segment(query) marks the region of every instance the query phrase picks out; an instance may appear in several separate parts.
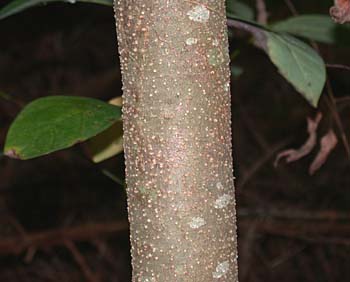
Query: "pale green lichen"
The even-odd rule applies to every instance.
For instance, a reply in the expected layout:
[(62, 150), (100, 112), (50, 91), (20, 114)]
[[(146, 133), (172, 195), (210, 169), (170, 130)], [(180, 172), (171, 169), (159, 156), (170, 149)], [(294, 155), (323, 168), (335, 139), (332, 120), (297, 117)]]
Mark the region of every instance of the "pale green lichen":
[(150, 197), (151, 199), (155, 199), (157, 196), (156, 190), (155, 192), (153, 189), (146, 188), (144, 187), (140, 187), (138, 188), (139, 192), (143, 195), (146, 195)]
[(219, 47), (219, 43), (218, 39), (215, 38), (212, 43), (212, 45), (217, 47), (218, 45)]
[(191, 38), (187, 38), (186, 41), (186, 45), (192, 46), (191, 45), (197, 44), (198, 40), (197, 38), (189, 37)]
[(213, 278), (217, 279), (220, 278), (226, 274), (229, 269), (229, 261), (225, 261), (221, 263), (217, 265), (217, 266), (215, 270), (215, 272), (213, 272)]
[(208, 59), (208, 63), (212, 66), (216, 66), (215, 67), (219, 66), (225, 61), (222, 53), (219, 49), (215, 48), (216, 49), (210, 49), (207, 54)]
[(216, 183), (216, 188), (220, 190), (223, 190), (224, 188), (221, 182), (217, 182), (219, 183)]
[(232, 200), (232, 196), (228, 194), (223, 194), (223, 195), (216, 199), (215, 204), (214, 202), (214, 207), (217, 209), (221, 209), (226, 207), (231, 201)]
[(193, 229), (197, 229), (205, 225), (206, 223), (206, 222), (203, 218), (199, 217), (193, 217), (189, 223), (189, 226)]
[(197, 5), (186, 14), (188, 15), (190, 20), (197, 22), (199, 22), (204, 23), (208, 21), (210, 16), (210, 11), (203, 5)]

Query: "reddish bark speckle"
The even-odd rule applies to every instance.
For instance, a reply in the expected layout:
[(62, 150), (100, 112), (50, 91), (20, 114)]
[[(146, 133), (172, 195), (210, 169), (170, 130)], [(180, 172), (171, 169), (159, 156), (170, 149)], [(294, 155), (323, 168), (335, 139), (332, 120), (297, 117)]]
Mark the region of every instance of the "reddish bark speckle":
[(235, 208), (231, 145), (231, 113), (229, 81), (230, 76), (227, 32), (224, 0), (117, 0), (115, 8), (119, 49), (123, 81), (123, 117), (128, 207), (132, 250), (133, 282), (216, 282), (238, 282), (237, 265)]

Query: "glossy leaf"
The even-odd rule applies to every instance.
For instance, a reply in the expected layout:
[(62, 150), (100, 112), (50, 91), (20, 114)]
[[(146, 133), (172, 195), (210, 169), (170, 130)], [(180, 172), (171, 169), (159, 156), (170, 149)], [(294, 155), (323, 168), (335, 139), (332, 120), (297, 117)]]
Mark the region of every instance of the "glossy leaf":
[(317, 41), (330, 44), (339, 43), (346, 43), (346, 40), (349, 41), (350, 33), (350, 28), (347, 26), (341, 26), (340, 24), (336, 24), (328, 15), (303, 15), (299, 16), (296, 16), (283, 21), (278, 22), (272, 25), (272, 29), (279, 32), (286, 32), (298, 36)]
[(113, 2), (113, 0), (13, 0), (8, 4), (1, 9), (0, 10), (0, 20), (10, 16), (18, 13), (29, 8), (42, 4), (50, 3), (55, 2), (63, 2), (73, 4), (79, 2), (92, 3), (110, 6), (112, 6)]
[[(93, 162), (98, 163), (113, 157), (123, 152), (123, 127), (122, 122), (123, 121), (119, 120), (108, 129), (104, 131), (98, 135), (90, 139), (87, 143), (88, 150)], [(122, 98), (118, 97), (109, 101), (110, 104), (121, 107), (122, 105)]]
[(98, 135), (89, 140), (87, 145), (91, 158), (95, 163), (99, 163), (115, 156), (123, 152), (123, 130), (122, 121), (118, 121), (109, 128)]
[(121, 117), (121, 108), (109, 104), (95, 99), (81, 97), (59, 96), (51, 96), (36, 100), (25, 107), (12, 124), (7, 135), (4, 152), (8, 157), (23, 159), (28, 159), (40, 156), (72, 146), (77, 143), (81, 142), (90, 138), (107, 129)]
[(326, 73), (324, 61), (313, 49), (303, 42), (291, 36), (278, 34), (271, 32), (264, 31), (267, 37), (267, 52), (271, 60), (277, 67), (279, 71), (310, 103), (312, 105), (316, 107), (323, 89), (326, 79)]
[(289, 82), (294, 86), (297, 91), (301, 93), (312, 106), (316, 107), (323, 90), (326, 78), (326, 69), (323, 60), (314, 49), (302, 41), (286, 34), (277, 33), (270, 30), (266, 27), (262, 27), (254, 23), (236, 18), (232, 18), (227, 21), (229, 26), (243, 30), (244, 30), (252, 34), (254, 39), (253, 41), (254, 45), (266, 52), (272, 61), (277, 67), (279, 71), (284, 77)]

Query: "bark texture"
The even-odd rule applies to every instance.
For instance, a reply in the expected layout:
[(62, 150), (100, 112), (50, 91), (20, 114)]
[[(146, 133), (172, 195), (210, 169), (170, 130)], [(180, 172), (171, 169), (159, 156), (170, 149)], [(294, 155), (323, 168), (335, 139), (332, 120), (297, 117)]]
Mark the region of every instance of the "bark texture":
[(128, 204), (132, 250), (133, 282), (143, 282), (237, 282), (236, 225), (231, 141), (229, 71), (229, 55), (224, 0), (115, 0), (115, 9), (120, 56), (123, 78), (123, 114)]

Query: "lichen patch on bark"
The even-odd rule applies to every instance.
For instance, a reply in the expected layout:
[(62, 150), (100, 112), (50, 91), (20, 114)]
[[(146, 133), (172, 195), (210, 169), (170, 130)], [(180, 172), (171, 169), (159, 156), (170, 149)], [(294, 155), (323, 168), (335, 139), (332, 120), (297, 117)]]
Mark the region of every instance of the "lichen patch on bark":
[(204, 219), (200, 217), (193, 217), (189, 223), (188, 223), (191, 228), (193, 229), (197, 229), (205, 225), (206, 223)]
[(187, 14), (190, 20), (197, 22), (199, 22), (204, 23), (208, 21), (210, 16), (210, 11), (203, 5), (198, 5), (194, 7), (189, 11), (188, 10)]
[(228, 272), (229, 268), (229, 261), (225, 261), (219, 264), (218, 265), (215, 270), (215, 272), (213, 272), (213, 278), (217, 279), (222, 277)]
[(220, 209), (224, 208), (229, 205), (229, 204), (231, 201), (233, 197), (231, 195), (227, 194), (224, 194), (220, 196), (216, 199), (214, 206), (216, 209)]
[(192, 45), (197, 44), (198, 40), (199, 39), (191, 37), (186, 39), (186, 44), (188, 45)]

